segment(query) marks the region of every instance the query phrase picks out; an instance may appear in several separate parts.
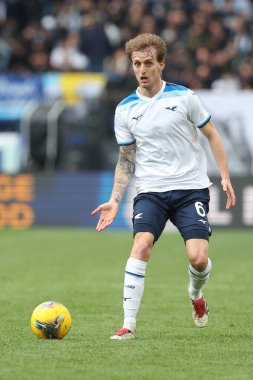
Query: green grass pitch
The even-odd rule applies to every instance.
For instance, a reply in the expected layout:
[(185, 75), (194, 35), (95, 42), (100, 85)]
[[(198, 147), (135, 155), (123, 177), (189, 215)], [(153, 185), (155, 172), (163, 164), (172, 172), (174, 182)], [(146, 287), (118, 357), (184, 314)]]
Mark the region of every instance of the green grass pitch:
[[(121, 342), (109, 340), (109, 336), (122, 325), (122, 288), (124, 267), (132, 244), (131, 232), (108, 232), (98, 233), (92, 230), (70, 229), (33, 229), (24, 231), (1, 230), (0, 235), (1, 274), (0, 372), (0, 380), (35, 380), (40, 379), (81, 380), (194, 380), (200, 378), (207, 380), (253, 380), (253, 311), (252, 307), (253, 251), (253, 231), (215, 231), (210, 243), (210, 254), (213, 264), (212, 274), (205, 291), (210, 308), (210, 323), (205, 329), (197, 329), (191, 319), (191, 307), (187, 297), (188, 276), (187, 271), (188, 266), (183, 242), (179, 235), (164, 234), (155, 246), (148, 266), (144, 296), (139, 314), (136, 340)], [(59, 301), (67, 306), (72, 316), (72, 327), (68, 335), (62, 341), (37, 339), (30, 327), (30, 317), (34, 308), (40, 303), (49, 300)]]

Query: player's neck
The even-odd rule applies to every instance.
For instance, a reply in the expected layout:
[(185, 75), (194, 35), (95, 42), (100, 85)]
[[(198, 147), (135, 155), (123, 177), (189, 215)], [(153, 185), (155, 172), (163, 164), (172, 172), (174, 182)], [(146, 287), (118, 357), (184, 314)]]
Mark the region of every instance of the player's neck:
[(163, 85), (163, 80), (161, 79), (155, 83), (152, 87), (147, 87), (139, 86), (138, 88), (138, 92), (142, 95), (146, 97), (152, 98), (153, 97), (160, 91)]

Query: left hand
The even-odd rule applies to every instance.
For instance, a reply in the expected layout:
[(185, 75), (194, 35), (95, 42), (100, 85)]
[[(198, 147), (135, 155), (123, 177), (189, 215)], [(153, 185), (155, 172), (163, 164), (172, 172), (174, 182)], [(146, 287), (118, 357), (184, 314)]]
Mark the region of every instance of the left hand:
[(226, 207), (226, 209), (230, 209), (230, 208), (235, 206), (236, 200), (235, 194), (231, 183), (230, 178), (222, 178), (221, 183), (223, 190), (226, 194), (227, 198)]

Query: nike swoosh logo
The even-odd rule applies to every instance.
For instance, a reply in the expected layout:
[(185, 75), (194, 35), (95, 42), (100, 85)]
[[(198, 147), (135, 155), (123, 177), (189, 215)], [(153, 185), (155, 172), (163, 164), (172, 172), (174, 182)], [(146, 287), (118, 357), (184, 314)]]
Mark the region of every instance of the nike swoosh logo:
[(134, 219), (142, 219), (142, 217), (143, 213), (139, 213), (135, 215)]

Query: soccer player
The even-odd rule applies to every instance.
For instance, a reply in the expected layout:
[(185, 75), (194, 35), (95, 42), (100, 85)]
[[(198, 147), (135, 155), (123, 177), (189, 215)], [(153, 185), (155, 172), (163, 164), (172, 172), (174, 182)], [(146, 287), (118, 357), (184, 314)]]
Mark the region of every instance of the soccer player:
[(137, 195), (134, 200), (133, 213), (133, 223), (134, 243), (125, 268), (123, 303), (124, 313), (123, 326), (110, 338), (120, 340), (135, 338), (136, 320), (143, 293), (146, 267), (154, 244), (159, 238), (168, 219), (178, 228), (184, 240), (189, 261), (189, 282), (188, 291), (192, 306), (192, 317), (197, 327), (207, 326), (209, 309), (202, 290), (209, 277), (211, 269), (211, 262), (208, 256), (208, 243), (211, 230), (207, 217), (209, 206), (209, 189), (211, 183), (207, 175), (207, 160), (199, 140), (198, 129), (207, 138), (221, 175), (221, 185), (227, 197), (226, 205), (227, 209), (235, 205), (235, 195), (230, 179), (226, 155), (221, 138), (212, 122), (211, 117), (201, 103), (198, 97), (192, 90), (176, 84), (166, 83), (162, 78), (162, 73), (165, 66), (166, 46), (165, 41), (156, 35), (146, 33), (128, 41), (126, 45), (126, 52), (139, 85), (137, 90), (119, 103), (115, 113), (115, 133), (119, 149), (119, 156), (115, 171), (114, 183), (110, 200), (94, 209), (92, 215), (100, 214), (96, 230), (102, 231), (113, 222), (118, 212), (120, 203), (133, 173), (135, 171)]

